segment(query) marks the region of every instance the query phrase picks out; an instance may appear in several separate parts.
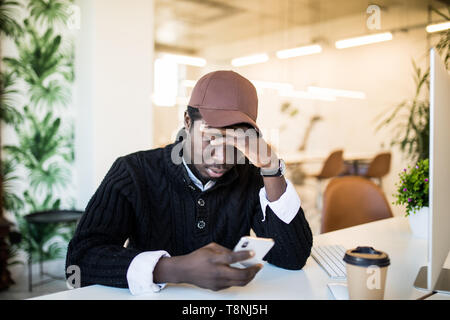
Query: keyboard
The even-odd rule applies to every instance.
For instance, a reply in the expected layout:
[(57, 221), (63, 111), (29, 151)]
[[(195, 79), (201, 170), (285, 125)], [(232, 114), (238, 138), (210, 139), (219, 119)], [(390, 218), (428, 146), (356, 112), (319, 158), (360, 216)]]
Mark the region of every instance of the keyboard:
[(311, 255), (329, 276), (330, 278), (335, 279), (346, 279), (346, 268), (345, 263), (343, 260), (346, 251), (344, 247), (340, 245), (329, 245), (325, 246), (316, 246), (312, 248)]

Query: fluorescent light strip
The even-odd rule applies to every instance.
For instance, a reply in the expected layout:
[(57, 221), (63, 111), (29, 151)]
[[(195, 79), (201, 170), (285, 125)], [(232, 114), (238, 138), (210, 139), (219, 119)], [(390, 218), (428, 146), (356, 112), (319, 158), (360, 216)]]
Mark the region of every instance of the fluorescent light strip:
[(392, 40), (392, 34), (389, 32), (385, 32), (387, 33), (382, 33), (364, 36), (346, 39), (340, 40), (335, 42), (335, 44), (336, 48), (340, 49), (370, 44), (380, 42)]
[(249, 56), (242, 57), (233, 59), (231, 62), (232, 65), (236, 67), (248, 65), (253, 64), (262, 63), (268, 61), (269, 59), (268, 55), (265, 53), (261, 53), (263, 54), (257, 54)]
[(167, 59), (173, 61), (179, 64), (195, 66), (200, 67), (204, 67), (207, 63), (205, 59), (197, 57), (188, 56), (171, 54), (164, 54), (162, 58)]
[(297, 98), (301, 99), (312, 100), (333, 101), (337, 101), (335, 96), (319, 94), (314, 94), (310, 92), (304, 91), (293, 91), (287, 90), (285, 91), (281, 91), (279, 92), (280, 96), (285, 97)]
[(308, 88), (308, 92), (312, 94), (330, 96), (341, 97), (357, 99), (366, 99), (366, 96), (364, 92), (358, 91), (344, 90), (328, 88), (317, 87), (313, 86), (309, 86)]
[(277, 82), (261, 81), (255, 80), (251, 80), (251, 81), (256, 88), (259, 89), (268, 89), (283, 90), (290, 91), (288, 90), (293, 90), (293, 85), (289, 83)]
[(289, 49), (281, 50), (276, 52), (276, 56), (281, 59), (285, 59), (295, 57), (314, 54), (319, 53), (322, 51), (322, 47), (319, 45), (309, 45), (311, 46), (306, 46)]
[(447, 30), (448, 29), (450, 29), (450, 21), (448, 22), (441, 23), (429, 25), (426, 27), (426, 31), (429, 33), (430, 33)]

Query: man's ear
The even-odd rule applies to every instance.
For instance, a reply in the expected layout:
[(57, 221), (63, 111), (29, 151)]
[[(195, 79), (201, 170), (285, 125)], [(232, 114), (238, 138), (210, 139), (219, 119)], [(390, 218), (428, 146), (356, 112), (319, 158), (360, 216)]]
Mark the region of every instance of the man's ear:
[(184, 113), (184, 126), (187, 132), (188, 131), (189, 133), (192, 124), (192, 120), (189, 116), (186, 110)]

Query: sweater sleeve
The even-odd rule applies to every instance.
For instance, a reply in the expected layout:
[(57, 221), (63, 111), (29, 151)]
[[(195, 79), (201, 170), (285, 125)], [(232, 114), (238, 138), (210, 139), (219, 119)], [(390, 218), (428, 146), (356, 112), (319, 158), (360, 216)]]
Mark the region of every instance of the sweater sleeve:
[(114, 163), (88, 204), (84, 213), (77, 226), (74, 236), (69, 243), (66, 261), (66, 268), (71, 265), (77, 265), (80, 269), (81, 287), (93, 284), (99, 284), (124, 288), (128, 288), (127, 277), (127, 270), (132, 260), (141, 252), (135, 249), (123, 247), (125, 242), (132, 232), (134, 221), (134, 210), (130, 196), (134, 187), (132, 178), (128, 172), (123, 158), (119, 158)]
[(256, 199), (253, 203), (254, 207), (252, 211), (253, 215), (252, 223), (252, 227), (258, 237), (274, 238), (275, 244), (264, 259), (270, 263), (282, 268), (294, 270), (300, 269), (305, 265), (306, 261), (310, 254), (313, 240), (311, 231), (308, 223), (305, 217), (303, 210), (300, 205), (294, 218), (288, 223), (281, 220), (273, 211), (269, 204), (265, 209), (265, 218), (262, 212), (260, 200)]

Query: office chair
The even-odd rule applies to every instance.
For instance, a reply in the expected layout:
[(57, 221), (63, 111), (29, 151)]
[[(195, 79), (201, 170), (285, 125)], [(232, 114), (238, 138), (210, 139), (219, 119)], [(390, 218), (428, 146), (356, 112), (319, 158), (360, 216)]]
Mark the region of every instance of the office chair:
[(391, 154), (392, 153), (389, 152), (385, 153), (381, 153), (375, 156), (374, 158), (369, 165), (368, 169), (365, 175), (363, 175), (367, 178), (375, 178), (378, 180), (378, 184), (382, 189), (382, 178), (389, 173), (390, 169), (391, 159)]
[(321, 211), (322, 199), (322, 184), (323, 180), (332, 178), (337, 176), (343, 172), (345, 168), (343, 158), (343, 150), (336, 150), (329, 155), (325, 161), (322, 168), (320, 173), (314, 176), (312, 176), (318, 180), (317, 186), (317, 190), (316, 207)]
[(363, 177), (355, 176), (346, 176), (332, 179), (326, 189), (324, 194), (322, 220), (321, 227), (321, 233), (328, 232), (361, 224), (392, 217), (392, 212), (388, 202), (382, 190), (373, 182)]

